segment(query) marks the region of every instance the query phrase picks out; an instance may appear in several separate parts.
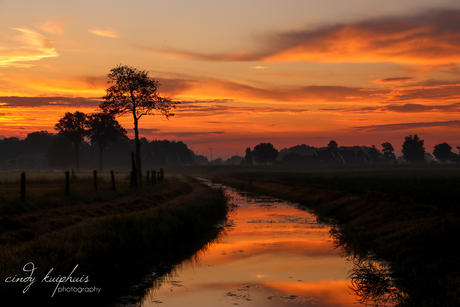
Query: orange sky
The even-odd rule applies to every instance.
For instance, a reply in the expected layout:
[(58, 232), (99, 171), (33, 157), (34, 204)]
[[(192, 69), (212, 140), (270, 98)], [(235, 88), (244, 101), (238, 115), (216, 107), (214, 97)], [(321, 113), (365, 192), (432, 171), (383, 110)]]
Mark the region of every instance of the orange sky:
[[(65, 112), (95, 112), (100, 98), (105, 94), (107, 73), (119, 63), (150, 71), (150, 76), (161, 82), (160, 92), (181, 103), (170, 120), (155, 116), (141, 118), (142, 135), (150, 139), (182, 140), (197, 153), (209, 156), (209, 148), (213, 148), (213, 158), (244, 154), (246, 147), (253, 147), (261, 142), (271, 142), (278, 150), (300, 144), (324, 146), (332, 139), (342, 146), (362, 145), (371, 146), (390, 141), (398, 152), (406, 135), (417, 134), (425, 141), (425, 147), (430, 153), (436, 143), (447, 142), (453, 147), (460, 146), (459, 130), (460, 88), (460, 4), (457, 0), (429, 1), (396, 1), (356, 0), (347, 2), (327, 0), (320, 3), (296, 0), (280, 1), (223, 2), (202, 0), (191, 3), (176, 0), (163, 3), (141, 1), (101, 0), (66, 3), (50, 0), (32, 4), (23, 0), (2, 0), (0, 7), (0, 136), (24, 136), (39, 129), (54, 132), (53, 126)], [(132, 118), (124, 117), (119, 120), (128, 131), (132, 128)]]

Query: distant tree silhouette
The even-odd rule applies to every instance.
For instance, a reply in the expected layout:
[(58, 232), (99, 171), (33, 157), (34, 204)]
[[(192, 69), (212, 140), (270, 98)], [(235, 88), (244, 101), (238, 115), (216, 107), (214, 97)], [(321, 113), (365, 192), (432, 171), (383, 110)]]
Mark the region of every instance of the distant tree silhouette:
[(275, 149), (271, 143), (261, 143), (256, 146), (255, 146), (253, 151), (252, 153), (255, 160), (258, 164), (264, 164), (275, 161), (277, 157), (279, 151)]
[(452, 147), (447, 143), (444, 143), (446, 142), (435, 145), (434, 148), (433, 154), (436, 158), (436, 159), (443, 163), (447, 162), (449, 160), (455, 160), (455, 155), (452, 151)]
[(46, 131), (39, 131), (33, 132), (28, 134), (26, 138), (22, 142), (22, 153), (47, 153), (53, 144), (54, 143), (55, 135)]
[(21, 147), (21, 143), (18, 137), (8, 137), (0, 141), (0, 156), (2, 160), (2, 162), (5, 161), (16, 158), (19, 154), (21, 150), (20, 145)]
[(99, 148), (99, 169), (101, 173), (103, 170), (103, 152), (106, 147), (108, 142), (117, 142), (119, 137), (126, 137), (127, 132), (118, 122), (113, 115), (105, 113), (97, 113), (95, 114), (89, 115), (85, 124), (86, 128), (88, 129), (87, 134), (90, 138), (91, 144), (97, 143)]
[(332, 140), (328, 143), (327, 148), (327, 150), (330, 151), (338, 151), (338, 146), (337, 142), (336, 142), (333, 140)]
[(402, 147), (402, 150), (403, 158), (407, 161), (411, 163), (422, 163), (426, 162), (424, 157), (425, 151), (424, 144), (424, 140), (420, 140), (416, 133), (414, 136), (410, 135), (406, 137)]
[(165, 140), (161, 140), (148, 141), (147, 139), (141, 138), (141, 141), (143, 141), (142, 150), (143, 156), (146, 160), (149, 166), (153, 166), (161, 164), (169, 164), (173, 165), (186, 164), (191, 164), (194, 162), (193, 153), (187, 146), (186, 144), (180, 141), (178, 142)]
[(251, 149), (249, 148), (250, 147), (246, 148), (245, 160), (244, 160), (246, 165), (253, 165), (253, 157)]
[(158, 81), (149, 78), (148, 73), (129, 66), (119, 65), (112, 69), (108, 75), (110, 81), (113, 85), (106, 89), (106, 95), (102, 97), (102, 101), (99, 106), (102, 111), (116, 116), (120, 116), (126, 114), (132, 115), (134, 120), (135, 143), (136, 149), (136, 160), (139, 182), (142, 177), (141, 156), (141, 142), (139, 136), (139, 121), (142, 116), (147, 115), (153, 115), (155, 110), (164, 116), (168, 119), (175, 114), (169, 112), (174, 108), (176, 103), (167, 98), (160, 96), (157, 90), (159, 85)]
[(397, 163), (396, 156), (394, 153), (394, 149), (391, 143), (387, 142), (383, 143), (380, 145), (383, 147), (382, 151), (384, 158), (385, 161), (391, 163)]
[(81, 143), (84, 141), (84, 137), (87, 136), (87, 131), (85, 128), (87, 118), (87, 114), (77, 111), (74, 113), (66, 112), (64, 117), (60, 119), (55, 126), (55, 130), (56, 130), (61, 134), (69, 138), (72, 143), (74, 147), (76, 159), (76, 163), (77, 171), (80, 172), (80, 164), (79, 160), (80, 150)]
[(54, 141), (51, 147), (46, 154), (49, 161), (49, 167), (52, 168), (64, 169), (69, 167), (70, 165), (68, 157), (75, 153), (74, 151), (72, 143), (69, 138), (63, 135), (59, 134), (54, 138)]
[(368, 153), (370, 160), (370, 162), (378, 162), (380, 161), (379, 158), (380, 151), (374, 146), (376, 145), (371, 145), (373, 146), (369, 149)]

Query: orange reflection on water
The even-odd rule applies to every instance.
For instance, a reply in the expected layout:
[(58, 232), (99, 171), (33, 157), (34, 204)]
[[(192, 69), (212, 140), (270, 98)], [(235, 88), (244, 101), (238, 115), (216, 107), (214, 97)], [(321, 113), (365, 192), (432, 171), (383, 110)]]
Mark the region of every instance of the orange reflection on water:
[(231, 192), (232, 201), (239, 207), (230, 214), (224, 236), (200, 255), (198, 261), (181, 265), (172, 276), (162, 279), (159, 288), (151, 289), (149, 294), (144, 299), (142, 306), (157, 306), (161, 301), (161, 306), (229, 306), (245, 304), (252, 306), (309, 306), (313, 304), (320, 306), (357, 306), (354, 297), (348, 293), (350, 283), (346, 278), (351, 265), (335, 251), (328, 234), (329, 228), (317, 223), (316, 218), (313, 214), (297, 209), (293, 205), (273, 200), (258, 201)]

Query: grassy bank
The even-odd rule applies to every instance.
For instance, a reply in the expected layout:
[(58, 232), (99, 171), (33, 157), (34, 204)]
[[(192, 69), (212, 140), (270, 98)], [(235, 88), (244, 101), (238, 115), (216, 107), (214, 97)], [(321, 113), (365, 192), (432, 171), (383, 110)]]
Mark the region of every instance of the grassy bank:
[[(58, 306), (80, 305), (89, 302), (93, 305), (107, 306), (114, 297), (144, 275), (147, 270), (170, 265), (191, 256), (217, 234), (214, 227), (216, 222), (226, 217), (226, 200), (220, 191), (215, 191), (193, 180), (171, 177), (160, 184), (108, 200), (100, 199), (90, 203), (84, 202), (39, 208), (21, 213), (2, 214), (0, 218), (1, 237), (0, 242), (0, 289), (1, 297), (21, 304), (37, 302)], [(84, 288), (95, 287), (101, 289), (99, 293), (57, 293), (51, 298), (57, 284), (43, 279), (51, 269), (55, 269), (48, 276), (53, 277), (67, 277), (75, 269), (71, 276), (81, 279), (74, 282), (67, 282), (63, 286)], [(36, 269), (33, 273), (36, 280), (25, 294), (21, 293), (28, 283), (6, 283), (5, 278), (30, 276), (30, 272), (23, 272), (24, 265), (31, 262)], [(30, 263), (25, 269), (33, 268)]]
[(214, 180), (239, 188), (269, 195), (296, 202), (313, 209), (322, 219), (333, 219), (337, 226), (334, 235), (338, 243), (347, 250), (363, 255), (370, 251), (378, 258), (387, 260), (391, 263), (392, 274), (401, 289), (410, 296), (403, 302), (408, 306), (460, 306), (460, 263), (455, 244), (460, 233), (459, 193), (460, 175), (457, 170), (442, 171), (444, 166), (437, 168), (427, 166), (427, 168), (403, 168), (370, 172), (365, 169), (350, 170), (346, 172), (329, 170), (291, 173), (279, 172), (244, 172), (215, 176)]

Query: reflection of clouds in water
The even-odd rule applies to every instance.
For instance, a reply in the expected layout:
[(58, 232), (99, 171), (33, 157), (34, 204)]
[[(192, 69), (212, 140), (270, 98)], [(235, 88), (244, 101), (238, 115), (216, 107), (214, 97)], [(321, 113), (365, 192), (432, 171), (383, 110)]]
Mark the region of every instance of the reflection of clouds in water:
[(329, 234), (329, 227), (318, 223), (315, 216), (308, 211), (300, 210), (294, 204), (266, 197), (254, 199), (252, 194), (239, 194), (229, 188), (226, 193), (229, 197), (230, 211), (228, 220), (218, 225), (225, 233), (218, 242), (199, 258), (201, 264), (191, 268), (182, 267), (172, 278), (162, 280), (163, 286), (151, 291), (150, 297), (146, 297), (141, 306), (149, 307), (160, 306), (212, 306), (247, 305), (253, 306), (276, 307), (297, 305), (306, 306), (319, 305), (325, 307), (350, 306), (354, 305), (354, 299), (348, 292), (345, 262), (336, 255), (331, 242), (321, 237)]

